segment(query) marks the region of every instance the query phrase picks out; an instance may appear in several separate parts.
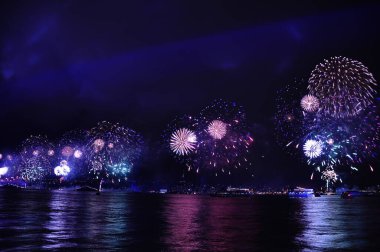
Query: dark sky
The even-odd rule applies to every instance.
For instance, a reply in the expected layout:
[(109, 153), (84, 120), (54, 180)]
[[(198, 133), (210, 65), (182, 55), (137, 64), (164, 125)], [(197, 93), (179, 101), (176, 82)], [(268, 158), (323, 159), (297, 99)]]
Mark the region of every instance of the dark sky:
[[(151, 150), (160, 147), (161, 134), (168, 122), (177, 116), (185, 113), (194, 114), (217, 98), (235, 101), (245, 107), (250, 124), (260, 129), (260, 154), (278, 155), (278, 159), (258, 164), (257, 176), (271, 177), (274, 184), (280, 184), (290, 177), (304, 178), (311, 173), (296, 161), (292, 161), (276, 147), (273, 141), (272, 123), (276, 90), (298, 78), (307, 78), (313, 67), (325, 58), (340, 55), (356, 59), (364, 63), (378, 80), (380, 75), (379, 46), (380, 5), (373, 1), (302, 1), (292, 4), (288, 1), (279, 4), (274, 1), (183, 1), (9, 1), (0, 3), (0, 149), (15, 148), (27, 135), (42, 133), (54, 139), (71, 129), (92, 127), (97, 121), (106, 120), (122, 123), (141, 132), (149, 143), (151, 156), (158, 156), (161, 150)], [(168, 163), (158, 158), (151, 162), (162, 162), (162, 166)], [(278, 169), (285, 164), (290, 168)]]

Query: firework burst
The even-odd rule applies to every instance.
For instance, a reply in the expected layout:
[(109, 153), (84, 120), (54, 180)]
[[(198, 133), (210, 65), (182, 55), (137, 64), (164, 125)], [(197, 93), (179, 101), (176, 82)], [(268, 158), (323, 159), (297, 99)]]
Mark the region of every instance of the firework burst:
[(245, 121), (245, 114), (240, 106), (220, 100), (216, 100), (213, 104), (202, 110), (198, 116), (187, 116), (179, 117), (170, 124), (164, 136), (170, 150), (180, 161), (184, 163), (189, 171), (194, 170), (198, 173), (200, 169), (205, 169), (216, 175), (219, 173), (231, 174), (233, 168), (238, 168), (243, 167), (247, 169), (252, 165), (248, 158), (249, 149), (253, 142), (253, 140), (246, 128)]
[(19, 172), (23, 178), (27, 181), (32, 182), (39, 182), (52, 173), (52, 159), (53, 157), (49, 155), (49, 150), (55, 149), (54, 148), (53, 144), (49, 142), (46, 136), (31, 136), (22, 143), (20, 157), (21, 155), (21, 161), (19, 164)]
[(172, 151), (176, 154), (181, 155), (187, 155), (195, 150), (196, 145), (197, 141), (197, 138), (194, 132), (186, 128), (182, 128), (173, 132), (170, 139), (170, 147)]
[(310, 95), (305, 95), (301, 100), (301, 107), (302, 107), (304, 111), (309, 112), (314, 112), (318, 110), (319, 106), (319, 101), (317, 97)]
[[(287, 147), (291, 153), (297, 153), (292, 147), (298, 148), (303, 145), (303, 153), (307, 158), (307, 163), (319, 171), (327, 171), (336, 169), (340, 167), (349, 167), (356, 172), (361, 164), (368, 164), (372, 172), (371, 160), (376, 159), (379, 148), (380, 121), (377, 106), (373, 105), (376, 85), (375, 80), (362, 63), (342, 57), (334, 57), (315, 67), (309, 80), (309, 95), (303, 95), (307, 91), (297, 85), (288, 86), (280, 92), (277, 99), (276, 130), (280, 144)], [(296, 103), (301, 100), (301, 106)]]
[(196, 158), (194, 163), (197, 168), (202, 167), (208, 167), (217, 174), (218, 172), (231, 174), (232, 169), (239, 168), (249, 169), (251, 166), (248, 156), (250, 148), (253, 142), (253, 139), (247, 129), (246, 124), (246, 116), (242, 107), (232, 102), (228, 102), (221, 100), (217, 100), (209, 106), (202, 110), (199, 117), (199, 121), (197, 129), (199, 136), (198, 157)]
[(84, 157), (84, 151), (86, 143), (87, 136), (87, 132), (83, 130), (71, 130), (73, 131), (66, 132), (61, 138), (58, 145), (57, 152), (58, 157), (55, 164), (64, 160), (67, 161), (71, 169), (68, 179), (75, 177), (84, 177), (88, 172), (88, 166)]
[(207, 130), (210, 135), (211, 136), (215, 139), (221, 139), (226, 135), (227, 131), (227, 127), (226, 123), (223, 122), (219, 120), (213, 120), (208, 126)]
[(304, 154), (309, 158), (313, 159), (319, 157), (322, 153), (323, 145), (321, 141), (311, 140), (307, 140), (303, 146)]
[(321, 177), (322, 180), (326, 181), (326, 190), (329, 191), (329, 185), (332, 184), (336, 183), (338, 180), (338, 176), (334, 170), (333, 168), (328, 168), (322, 172)]
[(338, 57), (333, 57), (317, 65), (310, 75), (308, 88), (311, 94), (319, 98), (322, 112), (327, 115), (337, 118), (344, 118), (354, 116), (356, 115), (373, 103), (375, 93), (377, 84), (373, 76), (361, 62), (344, 57)]
[(304, 137), (307, 133), (314, 120), (316, 114), (306, 113), (303, 111), (299, 101), (304, 97), (303, 94), (306, 90), (305, 83), (302, 81), (296, 81), (292, 84), (286, 86), (282, 89), (278, 91), (276, 98), (275, 130), (277, 139), (281, 146), (285, 147), (292, 154), (296, 153), (288, 147), (298, 148), (303, 145), (305, 141)]
[(103, 121), (89, 131), (86, 148), (87, 152), (87, 157), (89, 161), (90, 173), (95, 174), (99, 179), (99, 176), (106, 179), (110, 178), (113, 182), (115, 178), (119, 180), (124, 179), (126, 180), (133, 167), (134, 167), (139, 160), (142, 154), (143, 142), (141, 136), (133, 130), (120, 125), (121, 124), (114, 124), (104, 121)]

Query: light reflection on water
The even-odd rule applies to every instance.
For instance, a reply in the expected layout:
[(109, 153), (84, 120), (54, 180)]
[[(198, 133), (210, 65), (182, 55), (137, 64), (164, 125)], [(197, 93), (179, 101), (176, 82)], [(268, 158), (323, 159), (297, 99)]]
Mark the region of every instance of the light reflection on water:
[(311, 198), (303, 202), (304, 206), (303, 217), (305, 228), (303, 232), (297, 237), (297, 241), (304, 245), (305, 249), (310, 250), (331, 249), (344, 250), (353, 249), (357, 250), (364, 249), (374, 249), (379, 247), (379, 241), (376, 241), (376, 233), (379, 233), (380, 229), (379, 227), (380, 221), (378, 209), (380, 199), (374, 198), (359, 198), (352, 200), (343, 200), (336, 196), (330, 196), (319, 198)]
[(98, 250), (169, 251), (187, 251), (194, 250), (207, 251), (304, 250), (312, 251), (337, 249), (380, 250), (380, 242), (378, 236), (380, 229), (380, 218), (378, 214), (380, 198), (360, 198), (352, 200), (345, 200), (332, 196), (304, 199), (272, 198), (215, 198), (207, 196), (130, 194), (118, 192), (107, 193), (97, 196), (93, 193), (59, 191), (47, 192), (14, 192), (0, 191), (0, 249), (4, 251), (25, 250), (70, 250), (75, 249)]

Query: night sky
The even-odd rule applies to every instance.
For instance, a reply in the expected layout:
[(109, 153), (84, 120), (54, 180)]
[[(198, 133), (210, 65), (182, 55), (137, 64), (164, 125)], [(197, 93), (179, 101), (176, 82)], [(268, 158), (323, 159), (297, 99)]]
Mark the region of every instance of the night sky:
[[(215, 99), (220, 98), (236, 102), (244, 107), (256, 141), (255, 156), (255, 184), (279, 186), (294, 183), (308, 183), (311, 170), (302, 162), (287, 155), (274, 141), (273, 122), (276, 91), (297, 79), (307, 79), (312, 69), (325, 58), (342, 55), (363, 62), (374, 75), (375, 79), (380, 80), (380, 32), (380, 5), (372, 1), (301, 1), (296, 4), (261, 1), (260, 3), (229, 1), (2, 1), (0, 5), (0, 150), (16, 149), (23, 139), (32, 134), (46, 134), (53, 140), (58, 138), (67, 130), (93, 127), (98, 121), (105, 120), (119, 122), (140, 132), (144, 136), (147, 148), (145, 156), (137, 177), (152, 181), (164, 182), (181, 176), (183, 169), (166, 154), (162, 141), (162, 133), (168, 123), (177, 116), (184, 114), (196, 114)], [(357, 177), (372, 181), (379, 181), (379, 175), (362, 174)]]

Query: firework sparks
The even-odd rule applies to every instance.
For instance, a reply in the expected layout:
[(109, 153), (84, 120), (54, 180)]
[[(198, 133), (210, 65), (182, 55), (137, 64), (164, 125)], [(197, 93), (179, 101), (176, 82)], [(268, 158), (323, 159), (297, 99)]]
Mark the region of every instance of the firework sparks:
[(60, 165), (54, 168), (54, 174), (57, 176), (67, 176), (70, 172), (71, 170), (66, 160), (64, 160), (60, 162)]
[(373, 76), (361, 62), (344, 57), (333, 57), (316, 66), (309, 79), (309, 84), (308, 88), (311, 94), (319, 98), (321, 109), (325, 114), (337, 118), (342, 118), (354, 116), (356, 115), (373, 103), (375, 93), (377, 84)]
[(105, 143), (103, 139), (96, 139), (93, 143), (93, 147), (95, 152), (100, 152), (104, 147)]
[(66, 146), (62, 149), (61, 154), (65, 157), (69, 157), (73, 155), (74, 151), (74, 149), (73, 148), (69, 146)]
[(142, 154), (143, 141), (140, 135), (133, 130), (120, 125), (119, 123), (114, 124), (104, 121), (103, 121), (89, 131), (89, 136), (88, 143), (86, 146), (86, 156), (90, 164), (90, 173), (94, 174), (97, 176), (104, 175), (104, 178), (110, 178), (112, 182), (114, 182), (114, 178), (119, 180), (122, 179), (126, 179), (132, 169), (139, 160)]
[(19, 172), (24, 179), (31, 182), (39, 182), (51, 173), (52, 166), (51, 163), (51, 157), (48, 153), (49, 150), (53, 149), (53, 145), (49, 142), (46, 136), (31, 136), (22, 143), (22, 149), (20, 154), (21, 158), (21, 161), (19, 165)]
[(74, 157), (78, 159), (82, 157), (83, 156), (83, 152), (80, 150), (75, 150), (74, 155)]
[(322, 153), (323, 146), (321, 142), (319, 141), (309, 139), (309, 140), (306, 141), (303, 147), (304, 153), (306, 156), (312, 159), (320, 156)]
[[(303, 153), (307, 158), (307, 164), (319, 171), (347, 167), (354, 171), (358, 170), (360, 165), (367, 163), (376, 158), (379, 149), (380, 131), (380, 120), (377, 105), (371, 105), (374, 101), (376, 83), (372, 75), (362, 63), (342, 57), (334, 57), (318, 65), (312, 72), (307, 89), (309, 94), (304, 95), (307, 90), (297, 85), (288, 86), (279, 92), (277, 99), (276, 130), (280, 144), (284, 146), (292, 153), (300, 153), (293, 150), (303, 143)], [(301, 106), (296, 103), (301, 100)]]
[(306, 95), (301, 99), (301, 103), (300, 103), (302, 108), (307, 112), (316, 112), (319, 107), (319, 102), (318, 98), (312, 95)]
[(215, 139), (221, 139), (226, 135), (227, 131), (227, 125), (223, 122), (219, 120), (213, 120), (208, 126), (207, 130), (210, 135)]
[(322, 172), (321, 179), (326, 181), (326, 190), (329, 191), (329, 185), (337, 182), (338, 180), (338, 176), (332, 168), (328, 168)]
[(8, 171), (8, 167), (1, 167), (0, 170), (0, 176), (4, 176)]
[(187, 155), (193, 151), (195, 150), (195, 148), (197, 141), (196, 135), (190, 130), (186, 128), (181, 128), (172, 133), (170, 140), (170, 147), (173, 152), (179, 155)]
[[(245, 121), (245, 114), (241, 107), (232, 102), (226, 102), (221, 100), (217, 100), (205, 108), (196, 116), (184, 116), (178, 118), (170, 124), (164, 138), (169, 140), (170, 151), (175, 154), (176, 159), (184, 163), (188, 171), (195, 171), (199, 173), (200, 168), (207, 168), (215, 174), (222, 174), (231, 175), (232, 169), (243, 168), (246, 170), (252, 165), (248, 157), (249, 149), (253, 143), (253, 139), (246, 128)], [(214, 172), (217, 170), (221, 172)]]

